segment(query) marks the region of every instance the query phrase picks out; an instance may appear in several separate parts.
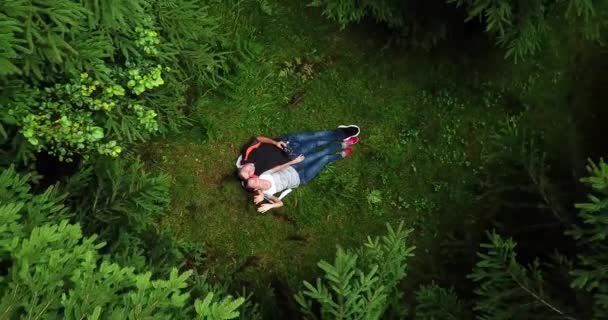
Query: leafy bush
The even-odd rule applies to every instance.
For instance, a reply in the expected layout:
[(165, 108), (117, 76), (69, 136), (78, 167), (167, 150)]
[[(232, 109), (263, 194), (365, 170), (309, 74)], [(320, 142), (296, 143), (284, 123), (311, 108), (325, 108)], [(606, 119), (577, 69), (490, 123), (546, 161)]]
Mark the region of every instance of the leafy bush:
[[(64, 161), (71, 161), (75, 156), (105, 155), (117, 157), (128, 143), (143, 141), (155, 133), (166, 133), (188, 123), (184, 114), (189, 86), (216, 88), (225, 81), (225, 76), (239, 60), (232, 57), (243, 52), (242, 47), (221, 28), (218, 20), (210, 15), (204, 2), (198, 0), (126, 1), (106, 1), (102, 4), (92, 0), (72, 1), (68, 0), (31, 2), (19, 0), (0, 5), (0, 84), (0, 103), (9, 107), (0, 110), (0, 144), (3, 152), (14, 161), (26, 163), (33, 159), (35, 151), (46, 151)], [(166, 83), (166, 89), (155, 89)]]
[(388, 234), (380, 239), (373, 239), (369, 238), (364, 247), (355, 251), (338, 248), (335, 261), (333, 265), (325, 261), (320, 261), (318, 265), (325, 273), (324, 280), (318, 278), (315, 286), (305, 280), (305, 290), (298, 293), (296, 299), (305, 317), (316, 319), (313, 304), (320, 304), (320, 314), (322, 319), (380, 319), (387, 309), (391, 301), (398, 301), (401, 295), (397, 290), (398, 283), (406, 277), (407, 259), (412, 256), (415, 247), (406, 245), (405, 241), (412, 230), (405, 230), (401, 224), (396, 230), (387, 225)]

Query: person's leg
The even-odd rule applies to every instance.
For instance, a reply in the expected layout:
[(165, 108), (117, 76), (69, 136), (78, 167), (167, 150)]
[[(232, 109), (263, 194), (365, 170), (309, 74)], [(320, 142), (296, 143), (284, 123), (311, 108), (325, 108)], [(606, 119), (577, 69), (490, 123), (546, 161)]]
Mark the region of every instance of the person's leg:
[(296, 170), (300, 176), (301, 183), (303, 184), (308, 182), (314, 178), (328, 163), (335, 161), (342, 158), (342, 154), (337, 154), (335, 153), (342, 150), (342, 146), (339, 144), (332, 144), (322, 150), (307, 156), (305, 156), (305, 160), (293, 166)]
[(291, 134), (282, 137), (282, 140), (288, 142), (288, 155), (293, 158), (301, 154), (306, 156), (311, 154), (317, 148), (335, 141), (341, 141), (347, 136), (342, 130), (335, 130), (331, 131), (304, 132)]
[[(331, 146), (342, 146), (342, 143), (338, 143), (331, 141), (310, 141), (303, 144), (302, 144), (296, 146), (298, 147), (292, 148), (295, 153), (301, 154), (307, 157), (314, 155), (316, 150), (320, 147), (325, 146), (330, 147)], [(324, 148), (320, 150), (322, 151), (328, 148), (324, 147)]]
[(331, 144), (326, 147), (318, 151), (307, 155), (305, 154), (305, 158), (302, 162), (295, 165), (296, 166), (303, 167), (307, 166), (311, 163), (315, 162), (318, 159), (324, 156), (334, 154), (339, 151), (343, 149), (342, 148), (341, 144)]
[(283, 137), (285, 141), (301, 143), (312, 141), (324, 141), (328, 142), (335, 141), (341, 141), (347, 137), (343, 130), (333, 130), (329, 131), (324, 131), (304, 132), (289, 134)]
[(325, 166), (332, 162), (339, 160), (343, 158), (343, 154), (327, 154), (315, 159), (315, 161), (310, 162), (305, 166), (297, 170), (300, 178), (300, 183), (301, 185), (305, 184), (309, 182), (317, 176), (322, 170)]

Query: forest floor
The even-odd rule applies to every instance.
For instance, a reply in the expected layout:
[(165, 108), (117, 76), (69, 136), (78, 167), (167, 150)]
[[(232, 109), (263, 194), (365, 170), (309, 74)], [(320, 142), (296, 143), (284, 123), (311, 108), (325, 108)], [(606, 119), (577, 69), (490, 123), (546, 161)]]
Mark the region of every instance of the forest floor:
[[(362, 27), (344, 30), (321, 15), (318, 9), (308, 7), (302, 2), (265, 1), (262, 9), (256, 1), (245, 2), (236, 24), (250, 35), (257, 46), (256, 54), (228, 78), (232, 84), (218, 92), (206, 94), (196, 103), (193, 113), (193, 127), (178, 135), (156, 140), (145, 145), (147, 164), (154, 170), (165, 172), (174, 178), (172, 209), (160, 227), (174, 228), (182, 238), (203, 242), (207, 251), (206, 266), (212, 279), (233, 279), (264, 289), (276, 277), (295, 285), (318, 274), (317, 263), (320, 259), (333, 260), (337, 245), (351, 248), (361, 246), (368, 237), (384, 234), (386, 222), (395, 225), (402, 221), (406, 227), (415, 229), (413, 243), (418, 246), (417, 259), (424, 259), (425, 252), (439, 236), (440, 225), (474, 216), (476, 208), (471, 183), (476, 182), (482, 166), (484, 149), (496, 127), (507, 119), (499, 94), (484, 89), (489, 83), (464, 60), (455, 55), (440, 58), (425, 54), (402, 53), (393, 48), (383, 49), (388, 40), (381, 31)], [(341, 124), (358, 124), (361, 128), (361, 142), (355, 146), (353, 155), (330, 166), (312, 183), (296, 190), (286, 198), (284, 207), (264, 214), (257, 213), (249, 195), (240, 186), (236, 179), (234, 164), (241, 146), (257, 134), (273, 137), (292, 132), (332, 129)]]

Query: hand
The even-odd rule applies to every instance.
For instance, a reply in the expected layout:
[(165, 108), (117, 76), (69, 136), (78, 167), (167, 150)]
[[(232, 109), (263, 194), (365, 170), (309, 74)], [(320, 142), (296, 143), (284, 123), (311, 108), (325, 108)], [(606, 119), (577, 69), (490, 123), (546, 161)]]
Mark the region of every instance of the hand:
[(305, 156), (301, 154), (302, 155), (300, 155), (296, 158), (293, 160), (293, 164), (296, 164), (301, 162), (305, 160)]
[(277, 148), (282, 149), (280, 150), (284, 150), (287, 146), (287, 143), (283, 141), (280, 141), (275, 144)]
[(263, 213), (275, 207), (271, 204), (265, 203), (267, 204), (262, 204), (257, 210), (258, 212)]
[(257, 204), (261, 203), (264, 199), (264, 195), (262, 194), (258, 194), (254, 196), (254, 203)]

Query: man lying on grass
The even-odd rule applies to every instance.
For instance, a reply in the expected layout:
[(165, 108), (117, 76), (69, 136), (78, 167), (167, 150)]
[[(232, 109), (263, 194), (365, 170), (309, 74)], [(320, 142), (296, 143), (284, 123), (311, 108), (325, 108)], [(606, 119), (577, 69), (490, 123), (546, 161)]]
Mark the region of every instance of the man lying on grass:
[[(247, 188), (254, 191), (254, 201), (257, 205), (266, 199), (271, 203), (261, 205), (257, 212), (263, 212), (283, 205), (282, 200), (274, 195), (284, 190), (295, 188), (309, 182), (320, 173), (323, 168), (328, 164), (348, 156), (352, 153), (352, 146), (358, 142), (358, 135), (360, 131), (357, 126), (350, 126), (341, 126), (337, 129), (332, 131), (307, 132), (288, 135), (282, 138), (280, 142), (273, 143), (277, 148), (282, 150), (290, 160), (285, 163), (264, 171), (258, 177), (256, 173), (255, 164), (246, 164), (239, 170), (239, 177), (247, 180)], [(245, 152), (244, 160), (249, 155)]]

